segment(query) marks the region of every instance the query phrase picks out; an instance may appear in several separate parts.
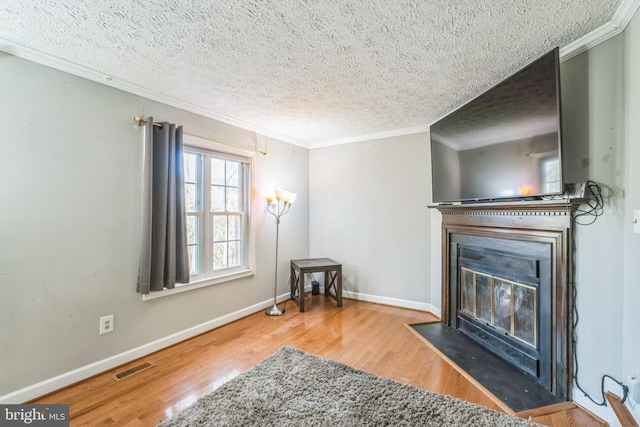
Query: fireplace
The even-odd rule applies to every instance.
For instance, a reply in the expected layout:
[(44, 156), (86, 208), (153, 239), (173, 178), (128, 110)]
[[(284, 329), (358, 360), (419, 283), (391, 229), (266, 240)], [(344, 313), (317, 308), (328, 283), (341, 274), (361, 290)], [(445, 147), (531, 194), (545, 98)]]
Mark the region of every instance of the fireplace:
[(524, 371), (536, 377), (541, 384), (550, 390), (551, 385), (551, 269), (552, 245), (547, 242), (521, 240), (507, 236), (497, 237), (470, 234), (468, 229), (466, 233), (453, 233), (450, 240), (451, 254), (450, 265), (449, 292), (455, 316), (451, 324), (490, 350)]
[(442, 290), (442, 321), (445, 325), (456, 328), (491, 352), (535, 378), (544, 388), (564, 400), (569, 400), (571, 395), (571, 354), (570, 335), (571, 317), (569, 288), (571, 273), (571, 216), (573, 205), (564, 201), (537, 201), (494, 204), (442, 205), (436, 207), (442, 214), (443, 271)]

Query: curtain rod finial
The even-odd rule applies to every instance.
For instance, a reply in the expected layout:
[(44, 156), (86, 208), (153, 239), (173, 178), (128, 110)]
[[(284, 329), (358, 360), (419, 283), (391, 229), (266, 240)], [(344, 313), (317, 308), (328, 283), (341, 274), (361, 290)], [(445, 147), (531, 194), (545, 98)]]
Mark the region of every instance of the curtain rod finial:
[(136, 116), (132, 119), (140, 126), (142, 126), (146, 124), (146, 120), (143, 118), (139, 116)]

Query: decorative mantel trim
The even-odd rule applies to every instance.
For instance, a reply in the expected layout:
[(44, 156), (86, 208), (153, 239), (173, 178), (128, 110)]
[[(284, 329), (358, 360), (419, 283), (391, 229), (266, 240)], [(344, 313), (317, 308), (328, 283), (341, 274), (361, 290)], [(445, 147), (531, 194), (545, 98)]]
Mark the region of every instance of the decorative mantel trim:
[(525, 227), (539, 229), (547, 229), (570, 228), (571, 217), (576, 208), (585, 201), (582, 199), (564, 199), (560, 200), (550, 200), (515, 202), (503, 202), (432, 205), (428, 207), (436, 209), (442, 214), (443, 224), (466, 224), (476, 226), (484, 226), (516, 228)]
[(584, 199), (563, 199), (559, 200), (555, 200), (500, 202), (475, 203), (463, 204), (450, 204), (430, 205), (429, 208), (435, 208), (444, 214), (467, 215), (487, 214), (514, 215), (547, 215), (570, 214), (573, 206), (581, 204)]
[(461, 211), (455, 210), (447, 210), (438, 208), (443, 215), (500, 215), (531, 216), (549, 216), (564, 215), (562, 216), (570, 215), (570, 211), (533, 211), (499, 210), (465, 210)]

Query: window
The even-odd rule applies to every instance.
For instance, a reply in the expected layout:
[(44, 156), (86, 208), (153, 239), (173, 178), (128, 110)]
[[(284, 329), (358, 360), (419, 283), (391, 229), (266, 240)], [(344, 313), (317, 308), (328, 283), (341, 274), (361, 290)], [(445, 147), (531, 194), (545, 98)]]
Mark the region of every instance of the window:
[(253, 182), (253, 159), (256, 151), (219, 143), (193, 135), (184, 134), (184, 157), (185, 207), (187, 218), (187, 231), (190, 278), (190, 284), (177, 284), (175, 288), (142, 295), (144, 301), (151, 300), (215, 284), (253, 275), (255, 262), (254, 235), (251, 213), (251, 194)]
[(251, 165), (249, 158), (184, 145), (184, 158), (185, 190), (189, 262), (191, 283), (198, 282), (203, 280), (233, 277), (235, 273), (246, 272), (252, 269), (250, 214)]

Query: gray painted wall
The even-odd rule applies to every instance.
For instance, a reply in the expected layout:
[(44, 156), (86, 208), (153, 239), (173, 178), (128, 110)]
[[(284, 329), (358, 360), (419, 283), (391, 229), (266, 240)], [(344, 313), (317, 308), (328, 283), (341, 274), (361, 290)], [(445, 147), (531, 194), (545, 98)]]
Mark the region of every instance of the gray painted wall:
[[(581, 387), (597, 401), (601, 401), (600, 384), (603, 373), (623, 380), (622, 357), (623, 346), (624, 256), (624, 234), (632, 230), (624, 222), (624, 189), (631, 183), (625, 182), (624, 167), (624, 125), (623, 36), (619, 35), (564, 63), (561, 70), (563, 81), (564, 123), (565, 139), (570, 146), (586, 145), (580, 156), (589, 178), (601, 184), (606, 197), (605, 212), (593, 225), (577, 227), (576, 276), (577, 298), (576, 302), (579, 319), (577, 330), (577, 345), (578, 381)], [(612, 413), (594, 405), (576, 387), (573, 398), (615, 425), (616, 421)], [(607, 386), (616, 393), (622, 392), (610, 382)]]
[(430, 223), (426, 207), (430, 199), (429, 145), (428, 134), (417, 134), (400, 137), (315, 149), (310, 152), (310, 256), (329, 257), (343, 263), (344, 287), (346, 291), (391, 299), (429, 303), (430, 289), (429, 273), (430, 265)]
[[(622, 374), (626, 378), (634, 374), (640, 376), (640, 334), (638, 330), (640, 323), (640, 310), (637, 306), (640, 302), (640, 234), (632, 233), (631, 228), (634, 209), (640, 209), (640, 119), (640, 61), (640, 13), (638, 11), (624, 33), (625, 129), (624, 162), (625, 202), (623, 219), (624, 241), (624, 262), (622, 322)], [(640, 421), (640, 401), (632, 411), (636, 419)]]
[[(275, 222), (265, 209), (264, 192), (275, 184), (298, 192), (298, 199), (288, 215), (282, 219), (280, 239), (279, 294), (287, 292), (288, 259), (308, 257), (308, 150), (270, 139), (267, 143), (268, 156), (256, 156), (254, 206), (257, 244), (255, 276), (146, 302), (136, 292), (141, 220), (142, 131), (131, 119), (137, 115), (152, 115), (155, 119), (182, 123), (187, 131), (211, 136), (247, 146), (255, 134), (2, 53), (0, 55), (0, 317), (0, 396), (134, 348), (269, 299), (273, 297)], [(99, 316), (115, 314), (115, 332), (102, 336), (98, 335)]]

